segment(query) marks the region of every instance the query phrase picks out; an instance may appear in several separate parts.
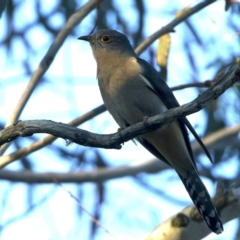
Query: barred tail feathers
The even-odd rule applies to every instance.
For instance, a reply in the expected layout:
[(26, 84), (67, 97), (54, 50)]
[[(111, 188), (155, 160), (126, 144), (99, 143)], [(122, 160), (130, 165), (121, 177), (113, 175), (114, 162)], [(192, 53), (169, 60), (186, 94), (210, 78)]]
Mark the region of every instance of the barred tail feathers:
[(223, 230), (223, 226), (219, 216), (213, 204), (210, 196), (205, 186), (196, 171), (193, 171), (188, 178), (183, 178), (180, 174), (179, 176), (183, 183), (192, 200), (199, 212), (202, 217), (210, 229), (217, 234), (221, 233)]

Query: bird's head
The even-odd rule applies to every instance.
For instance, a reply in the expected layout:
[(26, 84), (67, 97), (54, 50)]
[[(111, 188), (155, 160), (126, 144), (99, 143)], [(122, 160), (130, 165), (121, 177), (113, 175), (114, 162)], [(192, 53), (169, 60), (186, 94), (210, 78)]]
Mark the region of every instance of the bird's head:
[(136, 56), (136, 54), (133, 49), (127, 37), (123, 34), (117, 31), (113, 30), (106, 29), (98, 30), (95, 34), (86, 36), (82, 36), (77, 39), (87, 41), (90, 43), (94, 55), (97, 61), (99, 57), (104, 57), (109, 56), (114, 54), (118, 54), (118, 57), (125, 56)]

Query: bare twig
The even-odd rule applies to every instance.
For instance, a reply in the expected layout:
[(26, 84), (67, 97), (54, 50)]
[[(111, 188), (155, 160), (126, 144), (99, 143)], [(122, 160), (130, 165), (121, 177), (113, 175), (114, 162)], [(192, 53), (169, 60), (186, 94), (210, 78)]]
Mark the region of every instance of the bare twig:
[(171, 90), (174, 91), (180, 90), (192, 87), (203, 88), (207, 88), (212, 86), (215, 82), (215, 80), (207, 80), (203, 82), (196, 82), (190, 83), (179, 85), (175, 87), (172, 87)]
[(82, 7), (78, 10), (70, 17), (65, 25), (56, 37), (54, 41), (51, 45), (49, 49), (46, 54), (41, 61), (37, 69), (32, 76), (28, 85), (17, 104), (12, 114), (8, 120), (6, 125), (8, 126), (14, 123), (19, 117), (25, 105), (32, 93), (34, 89), (40, 80), (43, 75), (47, 70), (51, 64), (54, 59), (55, 56), (62, 45), (66, 38), (76, 25), (80, 23), (84, 17), (86, 17), (90, 11), (91, 11), (102, 1), (96, 0), (91, 0), (88, 2)]
[(21, 213), (11, 217), (10, 218), (5, 220), (0, 226), (0, 232), (1, 232), (8, 227), (8, 225), (15, 223), (15, 222), (23, 220), (26, 216), (34, 211), (34, 209), (35, 209), (39, 208), (42, 204), (46, 203), (55, 193), (57, 189), (54, 186), (49, 192), (44, 194), (44, 195), (41, 199), (34, 203), (29, 206), (28, 207), (28, 208)]
[(139, 55), (149, 46), (156, 40), (161, 36), (162, 36), (167, 33), (172, 32), (174, 31), (174, 27), (175, 27), (179, 24), (184, 21), (190, 16), (204, 8), (209, 5), (215, 2), (217, 0), (206, 0), (202, 2), (191, 8), (190, 8), (182, 14), (176, 18), (171, 22), (164, 27), (153, 34), (144, 40), (135, 50), (135, 52)]
[(59, 182), (66, 183), (76, 183), (81, 184), (79, 183), (94, 182), (103, 182), (109, 180), (127, 176), (133, 176), (139, 173), (144, 172), (155, 172), (164, 170), (170, 168), (166, 164), (161, 161), (154, 159), (155, 160), (150, 160), (140, 164), (132, 166), (124, 166), (112, 168), (102, 168), (87, 172), (79, 171), (80, 172), (60, 173), (53, 172), (43, 173), (38, 173), (27, 170), (21, 171), (15, 172), (17, 171), (4, 170), (0, 171), (0, 179), (8, 180), (14, 182), (37, 183), (53, 183), (53, 179), (57, 179)]
[(55, 179), (56, 184), (58, 184), (65, 192), (69, 194), (69, 196), (75, 200), (80, 208), (87, 214), (96, 225), (102, 229), (110, 236), (114, 239), (117, 239), (116, 236), (115, 236), (109, 232), (109, 230), (104, 227), (96, 218), (94, 218), (90, 212), (85, 209), (87, 208), (83, 207), (83, 206), (77, 197), (75, 196), (60, 183)]
[[(142, 134), (160, 127), (175, 120), (180, 117), (188, 115), (198, 111), (204, 107), (209, 101), (215, 99), (223, 93), (228, 88), (240, 79), (240, 62), (234, 66), (211, 87), (193, 101), (182, 106), (169, 110), (162, 114), (149, 118), (147, 121), (139, 123), (122, 130), (122, 131), (114, 134), (104, 135), (96, 134), (79, 129), (74, 128), (68, 125), (45, 120), (36, 120), (19, 122), (14, 125), (8, 127), (0, 132), (0, 144), (3, 144), (9, 141), (11, 141), (20, 136), (28, 136), (37, 133), (48, 133), (71, 141), (81, 145), (104, 148), (113, 148), (120, 149), (122, 143)], [(1, 168), (8, 163), (0, 163)]]
[[(240, 124), (234, 126), (222, 129), (211, 134), (204, 138), (204, 145), (208, 146), (208, 148), (215, 149), (214, 145), (218, 145), (219, 147), (216, 146), (216, 148), (226, 146), (226, 139), (228, 140), (228, 144), (233, 144), (231, 140), (231, 143), (229, 142), (230, 138), (234, 140), (235, 141), (235, 145), (237, 143), (236, 139), (234, 139), (234, 136), (238, 137), (237, 136), (240, 131)], [(202, 151), (198, 143), (195, 141), (196, 142), (192, 143), (192, 148), (195, 154), (199, 154)], [(221, 141), (223, 146), (220, 145)]]

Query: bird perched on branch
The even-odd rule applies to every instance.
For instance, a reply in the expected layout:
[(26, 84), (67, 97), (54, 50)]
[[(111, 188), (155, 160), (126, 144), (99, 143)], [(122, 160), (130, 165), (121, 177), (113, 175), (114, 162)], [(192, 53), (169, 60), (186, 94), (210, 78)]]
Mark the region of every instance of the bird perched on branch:
[[(115, 30), (101, 30), (92, 35), (79, 37), (80, 40), (84, 40), (89, 42), (97, 63), (97, 77), (102, 97), (106, 107), (120, 127), (124, 128), (142, 121), (146, 117), (150, 117), (164, 112), (172, 108), (178, 107), (179, 104), (169, 87), (156, 70), (144, 60), (138, 57), (126, 36), (116, 31)], [(212, 231), (218, 234), (223, 231), (222, 223), (212, 202), (209, 194), (198, 174), (189, 139), (187, 129), (188, 128), (205, 151), (206, 155), (211, 159), (210, 154), (185, 116), (156, 130), (144, 134), (137, 137), (137, 140), (151, 153), (175, 169), (191, 198), (205, 222)]]

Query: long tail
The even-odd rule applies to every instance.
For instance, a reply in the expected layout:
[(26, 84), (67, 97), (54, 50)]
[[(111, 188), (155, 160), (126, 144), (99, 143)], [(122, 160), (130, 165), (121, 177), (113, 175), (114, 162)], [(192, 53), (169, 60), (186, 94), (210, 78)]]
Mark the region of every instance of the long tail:
[(210, 229), (217, 234), (221, 233), (223, 230), (223, 226), (219, 216), (211, 200), (211, 198), (207, 190), (199, 176), (197, 172), (193, 171), (185, 180), (180, 174), (179, 176), (183, 183), (192, 200), (199, 212), (202, 217)]

